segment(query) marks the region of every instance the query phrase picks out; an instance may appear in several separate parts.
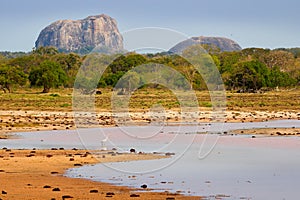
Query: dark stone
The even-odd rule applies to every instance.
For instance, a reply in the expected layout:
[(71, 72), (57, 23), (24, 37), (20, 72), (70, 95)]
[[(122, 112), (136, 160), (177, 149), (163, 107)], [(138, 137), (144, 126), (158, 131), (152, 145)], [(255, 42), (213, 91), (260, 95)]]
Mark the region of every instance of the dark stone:
[(146, 186), (148, 185), (144, 184), (140, 186), (142, 187), (140, 188), (146, 189), (148, 187)]
[(58, 188), (53, 188), (52, 191), (60, 191), (60, 189)]
[(2, 194), (7, 194), (7, 192), (3, 190), (2, 189)]
[(135, 153), (137, 151), (133, 148), (131, 148), (130, 151), (130, 153)]
[(136, 194), (131, 194), (130, 197), (140, 197), (140, 195)]
[(164, 154), (167, 156), (171, 156), (176, 154), (175, 153), (171, 153), (169, 152)]
[(47, 185), (46, 185), (42, 188), (51, 188), (51, 186)]
[(63, 195), (62, 198), (63, 200), (73, 198), (72, 196), (68, 195)]

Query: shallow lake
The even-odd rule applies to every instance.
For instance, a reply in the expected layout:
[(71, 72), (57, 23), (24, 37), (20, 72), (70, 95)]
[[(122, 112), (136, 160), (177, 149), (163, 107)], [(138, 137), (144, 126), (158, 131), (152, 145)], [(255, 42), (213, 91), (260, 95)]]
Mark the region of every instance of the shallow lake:
[(0, 140), (0, 147), (17, 148), (50, 148), (54, 147), (98, 149), (106, 147), (109, 149), (114, 148), (126, 152), (131, 148), (144, 152), (171, 152), (176, 154), (170, 158), (156, 160), (98, 164), (67, 170), (66, 176), (84, 178), (116, 184), (130, 186), (139, 188), (141, 184), (146, 184), (150, 188), (160, 191), (167, 190), (173, 192), (179, 191), (186, 195), (197, 195), (206, 196), (210, 199), (215, 199), (217, 195), (221, 195), (223, 199), (297, 199), (300, 194), (298, 188), (300, 184), (300, 137), (272, 137), (258, 136), (254, 138), (249, 135), (242, 135), (196, 134), (193, 133), (213, 133), (226, 132), (230, 134), (230, 130), (241, 129), (276, 127), (300, 127), (300, 120), (283, 120), (255, 123), (200, 124), (196, 126), (134, 127), (123, 127), (84, 129), (73, 131), (50, 131), (26, 133), (17, 133), (20, 139), (12, 140)]

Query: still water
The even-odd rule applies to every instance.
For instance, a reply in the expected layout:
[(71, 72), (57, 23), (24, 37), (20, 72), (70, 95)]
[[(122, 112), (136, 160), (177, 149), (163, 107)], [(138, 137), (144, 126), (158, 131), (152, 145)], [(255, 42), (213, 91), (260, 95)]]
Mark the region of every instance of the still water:
[[(54, 147), (98, 149), (105, 147), (109, 149), (114, 148), (127, 153), (130, 148), (134, 148), (138, 151), (145, 152), (170, 152), (176, 154), (170, 158), (157, 160), (96, 164), (68, 170), (65, 176), (84, 178), (139, 188), (141, 184), (146, 184), (150, 188), (161, 191), (179, 192), (186, 195), (197, 195), (206, 196), (210, 199), (215, 199), (218, 194), (224, 199), (297, 199), (300, 194), (299, 185), (300, 187), (300, 137), (270, 137), (258, 136), (254, 139), (249, 135), (240, 136), (230, 135), (230, 130), (241, 129), (275, 127), (300, 127), (300, 120), (284, 120), (254, 123), (200, 124), (196, 126), (132, 127), (121, 127), (94, 129), (82, 129), (75, 131), (50, 131), (30, 133), (18, 133), (19, 140), (0, 140), (0, 147), (17, 148), (50, 148)], [(227, 135), (215, 134), (227, 132)], [(194, 134), (201, 133), (215, 133), (213, 134)]]

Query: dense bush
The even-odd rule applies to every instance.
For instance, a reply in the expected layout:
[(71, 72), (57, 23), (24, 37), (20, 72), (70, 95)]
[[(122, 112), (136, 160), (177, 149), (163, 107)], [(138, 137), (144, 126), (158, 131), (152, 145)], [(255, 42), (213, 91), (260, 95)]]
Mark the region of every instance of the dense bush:
[[(124, 82), (130, 77), (142, 84), (143, 82), (142, 77), (138, 78), (139, 71), (127, 73), (136, 67), (153, 63), (155, 64), (168, 66), (181, 73), (190, 84), (191, 88), (199, 90), (207, 89), (203, 76), (210, 77), (207, 79), (214, 81), (214, 76), (209, 69), (215, 64), (219, 70), (227, 89), (231, 90), (248, 92), (266, 88), (287, 87), (296, 86), (300, 80), (300, 51), (298, 48), (290, 49), (279, 49), (273, 50), (257, 48), (251, 48), (236, 52), (223, 52), (216, 50), (212, 50), (206, 46), (205, 49), (210, 53), (201, 58), (203, 64), (207, 67), (198, 70), (183, 58), (177, 55), (171, 55), (165, 52), (163, 53), (142, 55), (135, 53), (129, 53), (124, 55), (102, 56), (89, 57), (80, 55), (75, 53), (63, 53), (58, 51), (52, 47), (42, 47), (31, 52), (27, 53), (17, 52), (4, 52), (0, 53), (0, 85), (2, 85), (11, 91), (12, 85), (25, 85), (30, 82), (31, 86), (43, 86), (43, 92), (48, 92), (51, 87), (57, 87), (61, 85), (65, 87), (74, 87), (75, 80), (79, 69), (83, 65), (91, 68), (83, 72), (78, 79), (77, 87), (84, 86), (90, 91), (96, 85), (99, 87), (115, 87), (122, 76)], [(174, 84), (179, 87), (182, 83), (182, 80), (173, 80)], [(156, 87), (156, 84), (148, 84), (148, 87)], [(100, 69), (97, 65), (108, 66)], [(151, 75), (151, 69), (147, 74)], [(132, 87), (137, 85), (131, 83)]]

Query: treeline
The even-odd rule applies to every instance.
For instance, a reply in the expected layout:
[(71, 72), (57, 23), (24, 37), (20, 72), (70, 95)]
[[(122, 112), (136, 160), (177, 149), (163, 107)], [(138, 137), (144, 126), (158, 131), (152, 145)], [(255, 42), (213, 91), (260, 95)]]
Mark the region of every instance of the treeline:
[(278, 49), (274, 50), (254, 48), (249, 48), (238, 52), (225, 52), (218, 55), (219, 61), (219, 70), (222, 75), (223, 80), (227, 88), (233, 90), (238, 90), (246, 92), (249, 91), (256, 91), (264, 88), (289, 87), (298, 85), (300, 78), (300, 62), (299, 51), (295, 49)]
[[(218, 48), (206, 45), (204, 48), (209, 54), (211, 59), (219, 70), (226, 88), (230, 90), (244, 92), (253, 92), (264, 89), (270, 89), (278, 87), (293, 87), (298, 85), (300, 81), (300, 49), (296, 48), (290, 49), (277, 49), (273, 50), (257, 48), (250, 48), (235, 52), (220, 52)], [(84, 56), (74, 53), (64, 53), (58, 52), (54, 47), (41, 47), (28, 53), (16, 52), (4, 52), (0, 53), (0, 84), (3, 90), (12, 91), (14, 86), (29, 87), (43, 87), (43, 92), (47, 93), (52, 87), (73, 87), (79, 68), (87, 63), (91, 66), (97, 66), (99, 63), (99, 57)], [(139, 71), (132, 71), (128, 74), (127, 72), (138, 66), (150, 64), (165, 65), (170, 67), (183, 75), (189, 82), (192, 88), (198, 90), (203, 90), (207, 89), (203, 76), (209, 75), (209, 70), (200, 73), (185, 59), (177, 55), (172, 55), (167, 53), (149, 54), (144, 54), (128, 53), (124, 55), (102, 56), (101, 63), (109, 65), (101, 76), (101, 80), (95, 78), (97, 87), (115, 87), (122, 76), (128, 76), (137, 83), (130, 83), (133, 84), (143, 85), (143, 81), (138, 75)], [(90, 84), (91, 80), (91, 76), (97, 77), (98, 70), (92, 67), (89, 75), (83, 73), (79, 84)], [(171, 82), (179, 88), (182, 86), (183, 80), (177, 80)], [(159, 87), (159, 85), (151, 84), (146, 87)], [(115, 58), (110, 64), (111, 57)], [(150, 69), (147, 74), (152, 73)], [(135, 86), (131, 85), (132, 89)]]

